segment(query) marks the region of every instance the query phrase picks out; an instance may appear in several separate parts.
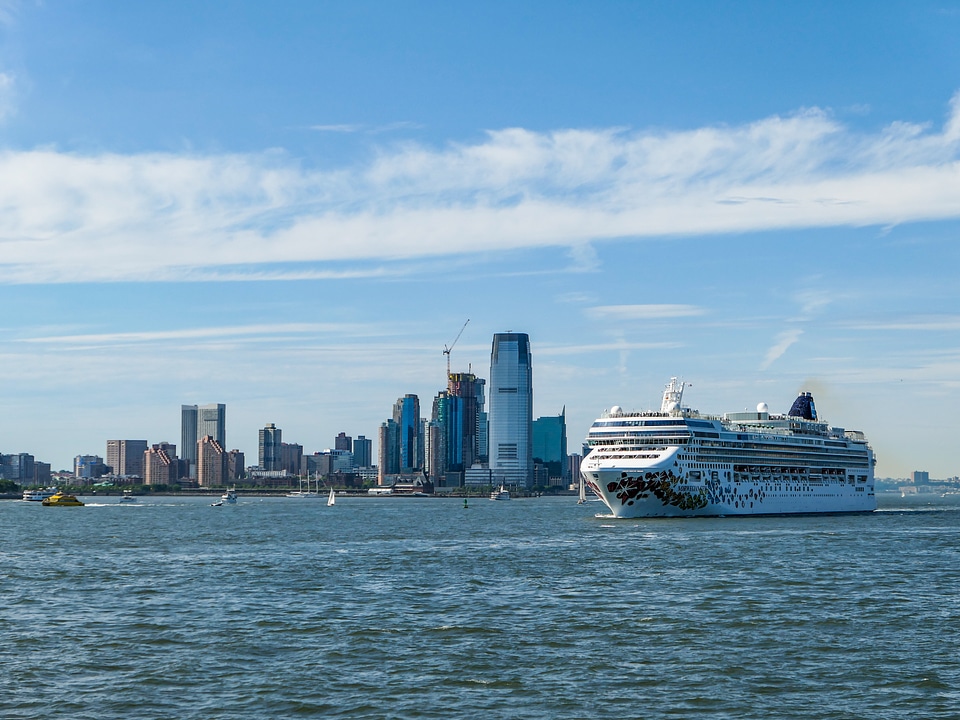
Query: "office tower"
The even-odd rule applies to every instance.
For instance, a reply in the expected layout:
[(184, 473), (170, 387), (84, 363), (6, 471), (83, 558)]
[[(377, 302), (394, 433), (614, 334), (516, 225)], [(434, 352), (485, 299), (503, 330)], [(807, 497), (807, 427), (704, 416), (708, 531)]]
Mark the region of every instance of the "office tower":
[(268, 423), (264, 428), (259, 431), (258, 456), (258, 465), (261, 469), (269, 471), (277, 471), (281, 470), (282, 464), (281, 453), (282, 435), (282, 431), (272, 423)]
[(541, 417), (534, 421), (532, 430), (533, 458), (535, 463), (542, 463), (547, 470), (549, 478), (557, 478), (565, 480), (569, 478), (567, 464), (567, 446), (565, 416), (565, 407), (559, 416), (553, 416)]
[(192, 478), (196, 477), (197, 453), (198, 443), (203, 437), (208, 435), (214, 438), (222, 447), (226, 447), (225, 436), (225, 404), (210, 404), (201, 406), (195, 405), (181, 405), (181, 445), (182, 459), (186, 468), (188, 476)]
[(34, 456), (28, 453), (16, 453), (7, 455), (0, 455), (0, 479), (5, 479), (28, 484), (33, 482), (35, 473), (35, 460)]
[(393, 420), (398, 427), (399, 439), (398, 443), (400, 472), (407, 473), (423, 468), (423, 450), (421, 436), (419, 398), (414, 394), (408, 394), (398, 400), (394, 407)]
[(174, 484), (178, 479), (178, 460), (176, 456), (176, 446), (167, 443), (153, 444), (144, 454), (144, 484), (149, 485), (167, 485)]
[(198, 442), (197, 455), (197, 482), (200, 487), (214, 487), (224, 485), (226, 477), (226, 454), (221, 444), (210, 435), (206, 435)]
[(362, 434), (353, 441), (353, 447), (354, 465), (357, 467), (371, 467), (372, 463), (372, 440), (366, 438)]
[(491, 356), (489, 411), (489, 464), (494, 483), (529, 488), (532, 484), (532, 361), (528, 335), (524, 333), (499, 333), (494, 335)]
[(106, 467), (103, 458), (99, 456), (87, 455), (77, 455), (74, 460), (74, 476), (79, 479), (90, 479), (102, 477), (106, 472)]
[(112, 474), (118, 476), (129, 476), (144, 477), (144, 455), (147, 450), (148, 444), (146, 440), (107, 440), (106, 464), (112, 468)]
[(353, 441), (351, 437), (346, 435), (344, 432), (340, 432), (335, 439), (335, 449), (349, 452), (353, 452)]

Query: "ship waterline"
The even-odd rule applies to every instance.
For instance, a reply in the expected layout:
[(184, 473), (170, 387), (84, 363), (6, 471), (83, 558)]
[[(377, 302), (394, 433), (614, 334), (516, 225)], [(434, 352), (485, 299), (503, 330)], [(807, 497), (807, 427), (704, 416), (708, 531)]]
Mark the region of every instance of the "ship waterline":
[(682, 405), (684, 383), (672, 378), (664, 392), (660, 412), (626, 413), (616, 406), (595, 421), (586, 438), (591, 449), (580, 468), (586, 484), (607, 506), (614, 516), (623, 518), (740, 515), (769, 515), (871, 512), (877, 508), (874, 487), (874, 454), (863, 433), (830, 426), (818, 419), (812, 395), (802, 392), (786, 415), (772, 414), (762, 402), (756, 412), (728, 413), (722, 416), (706, 415)]

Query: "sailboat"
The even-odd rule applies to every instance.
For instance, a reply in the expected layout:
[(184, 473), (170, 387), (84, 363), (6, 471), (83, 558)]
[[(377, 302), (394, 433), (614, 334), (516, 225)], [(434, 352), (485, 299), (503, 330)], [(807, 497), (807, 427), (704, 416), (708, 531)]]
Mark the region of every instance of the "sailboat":
[(586, 501), (586, 493), (584, 480), (582, 474), (580, 477), (579, 489), (579, 493), (578, 504), (584, 504)]
[(316, 478), (317, 488), (317, 492), (310, 491), (310, 479), (308, 475), (307, 480), (307, 488), (305, 492), (303, 489), (303, 477), (299, 478), (300, 487), (298, 491), (292, 491), (286, 494), (286, 497), (295, 498), (315, 498), (319, 497), (319, 478)]
[(333, 488), (331, 488), (330, 491), (327, 501), (327, 506), (334, 506), (335, 504), (335, 492)]

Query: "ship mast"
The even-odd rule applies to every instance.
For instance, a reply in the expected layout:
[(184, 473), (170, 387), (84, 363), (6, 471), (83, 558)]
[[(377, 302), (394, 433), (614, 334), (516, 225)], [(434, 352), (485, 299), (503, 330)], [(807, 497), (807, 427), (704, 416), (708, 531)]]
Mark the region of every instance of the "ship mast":
[(680, 410), (681, 406), (683, 390), (685, 386), (684, 381), (678, 381), (678, 377), (672, 377), (669, 383), (664, 390), (661, 408), (661, 413), (668, 413)]

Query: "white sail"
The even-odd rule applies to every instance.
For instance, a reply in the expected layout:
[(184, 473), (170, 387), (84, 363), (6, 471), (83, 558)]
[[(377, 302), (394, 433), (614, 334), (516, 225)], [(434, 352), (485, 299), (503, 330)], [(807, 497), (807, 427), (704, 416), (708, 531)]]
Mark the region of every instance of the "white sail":
[(333, 488), (331, 488), (328, 498), (327, 503), (328, 506), (332, 506), (335, 505), (335, 492)]

